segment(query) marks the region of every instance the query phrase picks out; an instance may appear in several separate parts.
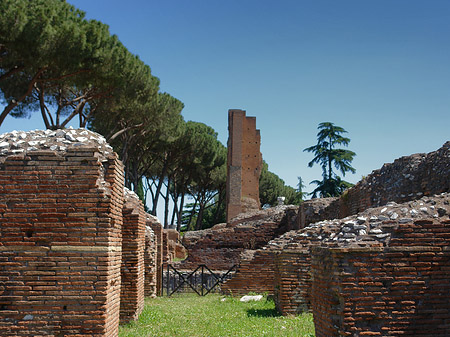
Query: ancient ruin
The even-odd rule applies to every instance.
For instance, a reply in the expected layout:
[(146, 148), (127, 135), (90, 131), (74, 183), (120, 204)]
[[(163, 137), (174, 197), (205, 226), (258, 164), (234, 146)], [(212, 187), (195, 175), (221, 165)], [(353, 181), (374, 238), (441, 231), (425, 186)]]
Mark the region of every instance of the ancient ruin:
[(242, 213), (260, 209), (259, 192), (259, 179), (261, 171), (262, 161), (262, 157), (260, 151), (260, 131), (256, 129), (256, 117), (246, 117), (245, 111), (241, 110), (229, 110), (228, 115), (228, 128), (229, 132), (228, 145), (227, 174), (227, 222), (230, 222), (232, 218)]
[(162, 243), (162, 227), (158, 220), (144, 212), (143, 206), (136, 195), (124, 188), (123, 166), (103, 137), (84, 129), (69, 129), (53, 131), (11, 132), (0, 136), (0, 336), (117, 336), (119, 321), (126, 322), (137, 318), (144, 305), (144, 290), (147, 296), (154, 296), (161, 287), (161, 278), (163, 254)]
[(55, 131), (11, 132), (0, 136), (0, 336), (62, 335), (67, 336), (117, 336), (119, 323), (136, 319), (142, 310), (145, 296), (153, 297), (162, 293), (162, 275), (164, 266), (189, 254), (187, 259), (177, 263), (178, 267), (192, 269), (203, 263), (217, 271), (225, 270), (235, 264), (239, 265), (238, 272), (221, 287), (223, 291), (238, 295), (252, 292), (273, 294), (278, 310), (284, 314), (294, 314), (313, 311), (316, 336), (380, 336), (421, 335), (448, 336), (450, 306), (446, 296), (450, 290), (449, 270), (450, 266), (450, 141), (434, 152), (403, 157), (373, 172), (338, 198), (307, 200), (299, 206), (281, 205), (271, 209), (240, 212), (226, 224), (219, 224), (210, 229), (185, 234), (181, 246), (179, 232), (163, 229), (158, 219), (145, 213), (142, 203), (134, 193), (124, 188), (123, 166), (102, 136), (84, 129)]
[(387, 336), (428, 334), (432, 330), (434, 336), (444, 336), (448, 333), (449, 303), (441, 298), (448, 292), (450, 285), (447, 272), (450, 225), (450, 141), (441, 148), (429, 154), (418, 154), (401, 158), (374, 172), (339, 198), (333, 198), (307, 201), (300, 207), (297, 219), (300, 229), (288, 232), (270, 242), (262, 249), (243, 252), (238, 273), (221, 288), (234, 294), (244, 294), (250, 291), (274, 293), (278, 309), (284, 314), (293, 314), (305, 311), (313, 311), (317, 336), (351, 336), (355, 335)]

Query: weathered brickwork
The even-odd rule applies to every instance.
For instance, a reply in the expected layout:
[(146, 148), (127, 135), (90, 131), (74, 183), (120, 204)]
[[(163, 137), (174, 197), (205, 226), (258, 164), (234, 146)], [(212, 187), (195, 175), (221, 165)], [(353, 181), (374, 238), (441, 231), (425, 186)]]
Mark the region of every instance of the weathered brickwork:
[(148, 219), (146, 225), (145, 240), (144, 263), (145, 272), (144, 289), (144, 293), (145, 297), (156, 297), (157, 293), (157, 252), (156, 237), (153, 231), (149, 225), (148, 226)]
[[(383, 247), (352, 249), (338, 248), (313, 248), (312, 261), (313, 282), (312, 289), (312, 299), (316, 336), (320, 337), (341, 336), (448, 336), (450, 329), (450, 303), (447, 296), (450, 291), (449, 273), (450, 267), (450, 247), (430, 246), (413, 246), (411, 247)], [(450, 229), (450, 221), (446, 227)]]
[(374, 171), (347, 191), (339, 198), (314, 199), (304, 202), (301, 206), (298, 219), (300, 228), (312, 223), (328, 219), (338, 219), (359, 213), (369, 208), (378, 207), (391, 202), (401, 203), (421, 198), (423, 196), (430, 196), (450, 191), (450, 144), (450, 140), (436, 151), (426, 154), (416, 154), (399, 158), (392, 163), (384, 164), (382, 168)]
[(163, 229), (161, 224), (159, 220), (154, 216), (147, 214), (147, 223), (152, 229), (155, 237), (156, 253), (155, 263), (156, 265), (156, 295), (161, 297), (162, 293), (162, 283), (163, 261)]
[(257, 249), (266, 245), (269, 241), (287, 231), (296, 227), (297, 206), (279, 206), (271, 209), (256, 211), (241, 217), (235, 217), (231, 223), (227, 224), (219, 224), (209, 229), (199, 231), (187, 232), (184, 236), (182, 241), (188, 252), (188, 258), (177, 264), (177, 268), (184, 269), (194, 269), (200, 264), (206, 264), (210, 269), (220, 271), (226, 271), (234, 265), (239, 264), (241, 259), (240, 256), (243, 251), (247, 249)]
[[(315, 245), (340, 246), (354, 242), (357, 247), (367, 247), (395, 245), (400, 241), (410, 244), (420, 242), (425, 246), (431, 243), (445, 245), (446, 233), (440, 236), (441, 227), (435, 224), (430, 224), (419, 231), (416, 225), (428, 217), (441, 218), (448, 213), (445, 204), (448, 195), (442, 195), (437, 198), (427, 198), (422, 196), (449, 191), (450, 162), (449, 157), (450, 141), (439, 150), (428, 154), (421, 154), (401, 158), (390, 164), (385, 164), (382, 169), (375, 171), (361, 182), (356, 185), (340, 198), (316, 199), (304, 202), (300, 207), (297, 218), (299, 230), (288, 232), (280, 237), (269, 242), (267, 246), (250, 254), (243, 254), (244, 258), (240, 262), (245, 268), (240, 268), (234, 277), (242, 280), (233, 280), (235, 287), (230, 287), (231, 293), (241, 293), (239, 286), (244, 283), (244, 279), (252, 280), (251, 275), (257, 274), (268, 282), (272, 280), (272, 272), (262, 272), (260, 255), (267, 256), (265, 250), (273, 251), (276, 259), (273, 265), (282, 267), (299, 261), (291, 260), (293, 256), (278, 253), (288, 250), (304, 251)], [(311, 273), (308, 264), (302, 266), (304, 272), (298, 280), (298, 287), (290, 274), (290, 270), (277, 269), (274, 279), (277, 303), (283, 314), (305, 310), (304, 303), (309, 303), (308, 297), (300, 298), (298, 294), (308, 296), (308, 292), (302, 288), (302, 284), (311, 284)], [(262, 292), (258, 282), (253, 285), (250, 281), (245, 284), (246, 290), (254, 292)], [(399, 204), (387, 201), (391, 198), (399, 202), (405, 200), (415, 200), (407, 204)], [(378, 208), (360, 213), (370, 206)], [(398, 230), (395, 235), (391, 235), (394, 230)], [(359, 213), (350, 218), (348, 215)], [(299, 303), (297, 309), (293, 303)], [(326, 219), (343, 219), (324, 221)], [(266, 260), (264, 264), (270, 264)], [(409, 222), (409, 226), (404, 225)]]
[(275, 259), (274, 290), (274, 297), (276, 305), (278, 311), (285, 315), (290, 314), (298, 314), (304, 312), (309, 311), (311, 307), (310, 293), (311, 283), (310, 271), (311, 257), (309, 250), (285, 250), (274, 255)]
[(260, 131), (256, 129), (256, 117), (246, 117), (244, 110), (229, 110), (228, 114), (229, 131), (228, 148), (227, 171), (227, 224), (231, 219), (239, 214), (260, 208), (259, 193), (259, 179), (261, 171), (262, 161), (262, 157), (260, 151)]
[[(118, 331), (120, 300), (120, 284), (122, 208), (123, 198), (123, 167), (115, 155), (95, 135), (86, 131), (81, 135), (49, 131), (30, 140), (30, 133), (12, 133), (4, 135), (0, 142), (2, 146), (0, 163), (0, 336), (116, 336)], [(66, 143), (43, 149), (44, 137), (62, 138)], [(20, 140), (25, 146), (19, 148)]]
[[(235, 296), (240, 296), (248, 294), (249, 292), (266, 293), (270, 295), (274, 293), (275, 266), (274, 261), (275, 253), (271, 251), (258, 251), (258, 255), (241, 259), (238, 272), (229, 280), (222, 285), (221, 288), (223, 292)], [(246, 255), (251, 255), (255, 251), (246, 251)]]
[(123, 207), (122, 247), (122, 258), (121, 275), (122, 279), (121, 290), (120, 317), (120, 321), (125, 323), (137, 319), (144, 306), (144, 285), (145, 271), (144, 262), (145, 240), (145, 226), (147, 218), (143, 205), (136, 194), (125, 188), (125, 201)]

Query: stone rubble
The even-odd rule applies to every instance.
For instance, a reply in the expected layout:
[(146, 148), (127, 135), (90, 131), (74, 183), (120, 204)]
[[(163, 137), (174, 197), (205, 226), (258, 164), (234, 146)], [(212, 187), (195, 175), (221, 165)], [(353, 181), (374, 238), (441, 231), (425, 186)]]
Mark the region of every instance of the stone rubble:
[(76, 129), (70, 128), (66, 129), (50, 130), (36, 130), (27, 132), (14, 130), (0, 135), (0, 159), (10, 155), (26, 154), (32, 154), (36, 151), (48, 150), (58, 153), (63, 153), (67, 151), (68, 147), (91, 147), (96, 148), (106, 157), (113, 154), (113, 148), (107, 143), (105, 138), (101, 135), (83, 128)]
[(308, 247), (311, 242), (324, 246), (339, 247), (358, 247), (381, 246), (388, 246), (392, 231), (396, 229), (399, 224), (412, 223), (417, 220), (426, 219), (441, 218), (448, 219), (450, 214), (450, 193), (444, 193), (434, 196), (425, 196), (420, 199), (401, 204), (390, 202), (384, 206), (368, 209), (356, 215), (340, 219), (320, 221), (310, 225), (300, 230), (292, 230), (277, 238), (269, 242), (263, 249), (268, 250), (299, 249)]

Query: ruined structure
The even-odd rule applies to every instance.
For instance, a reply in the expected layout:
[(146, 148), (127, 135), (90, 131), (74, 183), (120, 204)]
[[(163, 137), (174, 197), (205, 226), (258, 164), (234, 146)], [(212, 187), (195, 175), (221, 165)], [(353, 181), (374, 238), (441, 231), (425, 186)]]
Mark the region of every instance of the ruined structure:
[(0, 336), (70, 335), (101, 336), (117, 334), (120, 305), (123, 185), (123, 168), (117, 156), (102, 138), (87, 131), (73, 132), (53, 131), (26, 133), (9, 133), (0, 138), (0, 258), (2, 262), (0, 270)]
[(442, 298), (450, 289), (450, 280), (447, 272), (450, 230), (450, 141), (440, 149), (428, 154), (419, 154), (401, 158), (375, 171), (341, 197), (324, 200), (305, 202), (300, 209), (298, 219), (301, 229), (288, 232), (271, 242), (263, 248), (243, 255), (238, 273), (221, 288), (236, 294), (252, 291), (273, 293), (279, 310), (284, 314), (297, 313), (308, 310), (313, 311), (317, 336), (341, 336), (368, 335), (372, 336), (427, 335), (433, 330), (433, 336), (447, 336), (450, 317), (450, 303)]
[(147, 214), (147, 220), (146, 224), (151, 230), (150, 232), (147, 228), (146, 239), (146, 253), (145, 266), (146, 270), (145, 277), (145, 288), (144, 286), (145, 296), (150, 297), (161, 296), (162, 292), (162, 286), (163, 244), (163, 232), (162, 225), (156, 216)]
[(188, 255), (187, 259), (176, 264), (177, 268), (182, 269), (194, 269), (200, 264), (206, 264), (211, 270), (226, 271), (234, 265), (240, 264), (241, 259), (240, 254), (246, 250), (262, 248), (271, 240), (288, 231), (297, 228), (298, 224), (297, 217), (298, 206), (289, 205), (291, 206), (278, 206), (274, 208), (264, 210), (260, 210), (240, 215), (234, 218), (232, 222), (227, 224), (219, 224), (209, 229), (186, 232), (182, 242), (188, 251)]
[(229, 132), (228, 145), (227, 170), (227, 224), (231, 219), (239, 214), (260, 208), (259, 193), (259, 179), (261, 171), (262, 161), (262, 157), (260, 151), (260, 131), (256, 129), (256, 117), (246, 117), (244, 110), (229, 110), (228, 114), (228, 128)]
[(123, 165), (102, 136), (83, 129), (52, 130), (0, 134), (0, 336), (114, 336), (118, 334), (119, 319), (124, 322), (137, 318), (144, 305), (144, 283), (147, 287), (149, 296), (154, 296), (157, 287), (161, 285), (161, 276), (154, 273), (161, 272), (162, 257), (162, 230), (150, 216), (145, 214), (143, 206), (135, 194), (124, 189)]
[(125, 188), (124, 195), (122, 237), (122, 254), (121, 277), (121, 294), (120, 317), (120, 322), (128, 322), (132, 320), (136, 320), (143, 309), (144, 305), (144, 261), (145, 245), (146, 223), (146, 215), (143, 204), (135, 193)]

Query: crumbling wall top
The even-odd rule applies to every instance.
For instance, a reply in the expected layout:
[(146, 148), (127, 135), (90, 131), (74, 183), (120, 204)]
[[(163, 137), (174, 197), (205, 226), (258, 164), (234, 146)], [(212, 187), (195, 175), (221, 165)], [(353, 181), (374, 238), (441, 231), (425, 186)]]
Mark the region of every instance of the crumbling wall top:
[(0, 162), (4, 161), (7, 156), (14, 155), (31, 155), (34, 153), (38, 154), (42, 151), (50, 151), (60, 155), (70, 152), (89, 149), (97, 152), (101, 162), (115, 155), (112, 148), (101, 135), (83, 128), (76, 129), (68, 128), (69, 129), (49, 130), (37, 130), (25, 132), (23, 131), (14, 131), (6, 133), (0, 135)]
[(426, 220), (431, 223), (435, 221), (448, 221), (450, 214), (450, 193), (442, 193), (434, 196), (425, 196), (420, 199), (400, 204), (390, 202), (383, 206), (368, 209), (358, 214), (341, 219), (325, 220), (311, 224), (300, 230), (293, 230), (269, 242), (263, 249), (271, 250), (304, 249), (312, 245), (320, 245), (330, 247), (362, 247), (389, 246), (395, 232), (400, 225), (419, 223)]

